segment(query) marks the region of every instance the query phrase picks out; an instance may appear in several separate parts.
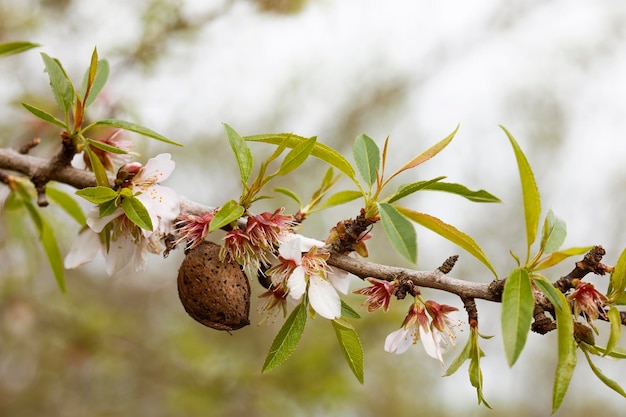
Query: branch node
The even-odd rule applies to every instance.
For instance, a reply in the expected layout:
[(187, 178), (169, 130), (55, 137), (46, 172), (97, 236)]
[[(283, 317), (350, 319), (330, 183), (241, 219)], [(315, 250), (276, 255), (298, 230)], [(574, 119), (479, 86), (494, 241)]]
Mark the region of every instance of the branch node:
[(478, 328), (478, 313), (476, 303), (474, 297), (465, 297), (461, 296), (461, 299), (464, 305), (464, 307), (468, 315), (468, 322), (471, 328)]

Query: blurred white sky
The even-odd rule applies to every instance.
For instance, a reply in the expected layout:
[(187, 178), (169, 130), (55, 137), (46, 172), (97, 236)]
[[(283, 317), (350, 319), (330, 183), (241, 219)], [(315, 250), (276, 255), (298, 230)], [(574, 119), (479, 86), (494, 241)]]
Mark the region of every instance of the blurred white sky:
[[(400, 105), (376, 114), (376, 120), (366, 120), (363, 129), (380, 143), (390, 134), (392, 164), (398, 164), (450, 133), (459, 122), (462, 126), (452, 146), (420, 170), (420, 178), (447, 175), (451, 181), (465, 183), (472, 188), (485, 188), (505, 200), (505, 207), (445, 204), (423, 200), (423, 208), (468, 231), (477, 218), (502, 217), (497, 211), (517, 210), (511, 202), (520, 194), (513, 154), (499, 124), (503, 124), (513, 133), (533, 164), (546, 209), (551, 208), (569, 224), (568, 246), (607, 244), (607, 263), (614, 262), (625, 243), (623, 234), (626, 178), (626, 116), (626, 3), (622, 1), (437, 1), (311, 0), (303, 12), (289, 17), (257, 13), (249, 2), (241, 1), (191, 39), (169, 39), (165, 56), (152, 72), (129, 71), (116, 74), (116, 63), (113, 58), (109, 95), (135, 105), (137, 121), (188, 145), (179, 153), (193, 152), (192, 138), (219, 134), (225, 121), (243, 134), (288, 130), (304, 136), (319, 135), (321, 141), (350, 143), (353, 138), (331, 138), (334, 127), (350, 105), (375, 90), (398, 81), (407, 82)], [(60, 59), (75, 80), (80, 78), (95, 44), (102, 57), (114, 56), (116, 50), (136, 41), (141, 26), (137, 18), (144, 2), (99, 0), (81, 2), (71, 21), (45, 26), (42, 32), (29, 34), (29, 40), (44, 43), (43, 51)], [(181, 1), (191, 18), (219, 9), (223, 1)], [(45, 85), (38, 54), (28, 54), (21, 78), (36, 77)], [(485, 380), (492, 399), (499, 387), (506, 392), (519, 370), (513, 370), (505, 383), (493, 382), (494, 373)], [(426, 259), (446, 246), (436, 239), (421, 255)], [(175, 179), (186, 194), (197, 195), (188, 177)], [(31, 3), (9, 0), (12, 7), (38, 12)], [(3, 85), (2, 106), (6, 106), (5, 94), (17, 92), (10, 80)], [(539, 143), (553, 136), (560, 146)], [(499, 243), (486, 242), (488, 254)], [(474, 401), (473, 391), (464, 388), (469, 400)], [(211, 204), (212, 195), (205, 195), (201, 202)]]

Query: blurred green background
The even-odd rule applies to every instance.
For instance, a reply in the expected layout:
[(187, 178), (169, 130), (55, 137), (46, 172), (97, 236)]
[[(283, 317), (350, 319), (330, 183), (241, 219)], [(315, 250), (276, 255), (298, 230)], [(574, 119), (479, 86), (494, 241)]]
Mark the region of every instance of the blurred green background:
[[(514, 266), (508, 250), (523, 252), (524, 234), (517, 175), (511, 150), (498, 124), (506, 125), (530, 157), (543, 197), (544, 210), (551, 208), (570, 225), (566, 246), (605, 245), (607, 264), (613, 264), (624, 246), (626, 165), (625, 125), (626, 7), (622, 2), (583, 3), (510, 1), (440, 2), (297, 0), (142, 1), (4, 0), (0, 3), (0, 41), (27, 40), (43, 44), (41, 50), (60, 59), (76, 84), (80, 80), (94, 46), (112, 64), (108, 86), (90, 116), (135, 120), (186, 145), (180, 149), (134, 137), (140, 161), (161, 152), (171, 152), (178, 166), (166, 185), (202, 204), (217, 205), (238, 195), (237, 169), (220, 125), (227, 121), (243, 135), (286, 130), (330, 144), (350, 158), (352, 139), (365, 131), (381, 145), (390, 134), (390, 166), (398, 166), (462, 124), (456, 139), (440, 156), (401, 180), (407, 182), (442, 175), (475, 189), (484, 188), (501, 198), (504, 204), (480, 205), (433, 193), (414, 197), (414, 208), (437, 215), (476, 237), (503, 276)], [(104, 274), (101, 260), (67, 274), (67, 295), (60, 294), (25, 213), (4, 211), (0, 216), (0, 416), (415, 416), (549, 415), (556, 350), (555, 335), (530, 335), (527, 347), (513, 370), (507, 367), (499, 334), (499, 306), (479, 301), (480, 332), (496, 336), (482, 343), (485, 396), (496, 410), (479, 407), (464, 366), (454, 376), (442, 378), (443, 369), (418, 347), (398, 357), (382, 351), (385, 336), (400, 326), (408, 304), (399, 301), (389, 313), (364, 314), (355, 324), (366, 352), (365, 385), (358, 384), (345, 364), (328, 321), (310, 320), (296, 354), (280, 368), (261, 375), (262, 363), (281, 322), (257, 326), (258, 286), (253, 286), (252, 325), (229, 334), (206, 328), (189, 319), (178, 300), (175, 277), (183, 255), (177, 251), (164, 260), (152, 255), (147, 272), (137, 273), (129, 268), (110, 278)], [(58, 132), (34, 120), (18, 104), (23, 101), (51, 110), (53, 101), (37, 50), (0, 60), (0, 146), (17, 146), (37, 136), (43, 141), (33, 154), (48, 155), (58, 147)], [(625, 400), (596, 381), (581, 358), (559, 416), (620, 414)], [(453, 276), (487, 283), (491, 275), (469, 255), (420, 228), (418, 269), (432, 270), (453, 253), (462, 255)], [(326, 167), (312, 160), (276, 186), (290, 187), (306, 197), (316, 188)], [(359, 205), (351, 204), (308, 219), (303, 233), (323, 240), (336, 221), (356, 215)], [(45, 211), (55, 223), (63, 252), (68, 250), (78, 226), (52, 206)], [(389, 251), (387, 241), (376, 231), (369, 247), (372, 261), (413, 267)], [(605, 373), (624, 385), (624, 365), (615, 361), (596, 361)], [(297, 207), (279, 198), (256, 205), (258, 212), (285, 204), (289, 212)], [(462, 308), (457, 298), (427, 290), (426, 297)], [(549, 273), (554, 280), (573, 266), (569, 264)], [(355, 308), (364, 300), (351, 294), (345, 300)], [(255, 153), (267, 155), (271, 148), (254, 144)], [(447, 365), (458, 353), (458, 349), (445, 355)], [(605, 289), (606, 277), (592, 280)], [(463, 346), (467, 336), (460, 332), (458, 344)]]

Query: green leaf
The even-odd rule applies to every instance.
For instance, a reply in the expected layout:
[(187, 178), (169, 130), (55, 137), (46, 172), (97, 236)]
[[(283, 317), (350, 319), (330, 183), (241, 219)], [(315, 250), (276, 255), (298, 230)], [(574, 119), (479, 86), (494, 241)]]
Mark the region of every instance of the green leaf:
[(343, 354), (351, 370), (359, 382), (364, 383), (364, 362), (362, 346), (358, 335), (353, 327), (348, 323), (336, 320), (332, 320), (332, 324)]
[(534, 309), (534, 299), (528, 271), (524, 269), (517, 268), (512, 270), (509, 276), (506, 280), (502, 297), (502, 310), (501, 319), (503, 338), (506, 356), (509, 366), (513, 366), (519, 356), (525, 345), (530, 328)]
[(342, 300), (341, 301), (341, 317), (344, 318), (360, 319), (361, 317), (356, 311)]
[(542, 234), (541, 247), (544, 253), (549, 254), (559, 249), (564, 242), (567, 234), (565, 221), (555, 216), (552, 210), (549, 210), (546, 216), (542, 230)]
[(389, 203), (390, 204), (427, 187), (431, 184), (442, 180), (446, 178), (444, 175), (439, 177), (425, 181), (421, 181), (402, 185), (398, 188), (396, 192), (382, 200), (381, 202)]
[[(109, 65), (107, 60), (102, 59), (97, 61), (97, 70), (88, 96), (85, 102), (85, 108), (91, 106), (96, 99), (106, 83), (110, 72)], [(85, 91), (86, 87), (87, 78), (89, 75), (90, 70), (88, 70), (86, 74), (83, 82), (83, 86), (82, 90)]]
[(606, 385), (610, 388), (624, 397), (626, 397), (626, 393), (618, 383), (604, 375), (599, 368), (596, 367), (591, 360), (590, 356), (586, 349), (582, 349), (589, 365), (594, 374)]
[(505, 127), (501, 127), (508, 137), (514, 151), (517, 162), (521, 182), (523, 199), (526, 229), (527, 244), (528, 254), (530, 254), (530, 247), (535, 240), (541, 211), (541, 207), (540, 196), (537, 185), (535, 181), (534, 175), (526, 157), (514, 138)]
[(82, 189), (76, 191), (76, 195), (81, 197), (92, 203), (97, 205), (116, 199), (120, 194), (111, 188), (102, 186), (97, 186), (95, 187), (89, 187)]
[(46, 220), (39, 212), (39, 210), (34, 206), (30, 200), (23, 200), (23, 203), (29, 213), (34, 224), (38, 231), (40, 239), (58, 285), (62, 292), (65, 292), (63, 259), (56, 240), (53, 233), (53, 229)]
[(223, 125), (225, 130), (232, 150), (237, 160), (241, 176), (242, 183), (246, 184), (250, 176), (253, 169), (254, 161), (252, 153), (242, 137), (231, 127), (225, 123)]
[(58, 205), (76, 221), (81, 226), (85, 224), (86, 220), (85, 216), (81, 207), (75, 199), (65, 192), (55, 188), (48, 184), (46, 187), (46, 195), (54, 202)]
[(417, 239), (415, 229), (409, 220), (400, 213), (397, 209), (390, 205), (385, 203), (379, 203), (378, 207), (383, 227), (393, 247), (410, 262), (415, 263), (417, 259)]
[(129, 220), (130, 220), (139, 227), (145, 230), (151, 231), (154, 230), (151, 218), (148, 211), (143, 204), (138, 198), (134, 197), (124, 197), (122, 200), (122, 207), (125, 213)]
[(443, 376), (449, 376), (455, 373), (466, 360), (471, 358), (470, 357), (472, 349), (472, 340), (470, 336), (467, 341), (467, 342), (463, 349), (450, 365)]
[(552, 413), (555, 413), (559, 408), (566, 393), (576, 365), (576, 343), (574, 337), (574, 325), (569, 304), (565, 296), (560, 291), (556, 293), (561, 300), (562, 308), (555, 308), (556, 319), (557, 323), (558, 351), (558, 362), (555, 374), (552, 403)]
[(577, 247), (571, 248), (561, 251), (557, 251), (553, 252), (548, 256), (542, 259), (538, 265), (533, 268), (534, 271), (545, 269), (553, 266), (572, 256), (579, 255), (587, 252), (594, 246), (588, 246), (586, 247)]
[(87, 138), (86, 140), (90, 145), (106, 152), (117, 154), (125, 154), (129, 153), (127, 151), (107, 144), (103, 142)]
[(241, 217), (244, 213), (245, 209), (234, 200), (230, 200), (223, 205), (217, 212), (214, 217), (211, 221), (209, 225), (209, 232), (217, 230), (227, 225)]
[(100, 204), (99, 207), (99, 215), (100, 217), (104, 217), (114, 213), (113, 212), (118, 208), (119, 201), (115, 199)]
[(380, 166), (380, 151), (374, 140), (365, 134), (361, 134), (356, 139), (353, 146), (353, 154), (358, 171), (368, 186), (372, 186), (376, 180), (377, 173)]
[(100, 159), (96, 153), (88, 146), (84, 148), (84, 151), (87, 155), (90, 161), (92, 169), (95, 175), (97, 184), (102, 187), (109, 188), (109, 180), (105, 169)]
[(355, 200), (363, 196), (362, 192), (354, 190), (344, 190), (336, 193), (332, 195), (321, 204), (315, 211), (320, 211), (332, 207), (347, 203), (351, 201)]
[[(358, 184), (354, 169), (347, 159), (342, 156), (339, 152), (328, 146), (317, 141), (311, 153), (311, 155), (324, 161), (340, 170), (350, 178), (356, 184)], [(274, 134), (263, 134), (243, 137), (247, 141), (253, 141), (273, 144), (278, 145), (284, 144), (285, 147), (293, 148), (307, 139), (290, 133), (278, 133)]]
[(294, 170), (302, 164), (310, 155), (314, 147), (317, 139), (313, 137), (301, 143), (293, 148), (285, 157), (278, 172), (278, 175), (285, 175)]
[(542, 292), (556, 308), (562, 308), (561, 301), (560, 297), (558, 296), (557, 291), (551, 282), (546, 278), (538, 274), (534, 274), (530, 277), (533, 281)]
[(82, 86), (81, 90), (83, 94), (84, 107), (87, 108), (93, 103), (104, 86), (108, 77), (109, 71), (108, 61), (104, 60), (99, 60), (96, 47), (94, 50), (91, 59), (90, 65), (83, 78)]
[(72, 107), (74, 98), (74, 88), (65, 71), (58, 60), (51, 58), (46, 53), (41, 53), (50, 81), (50, 85), (55, 98), (64, 115), (67, 117)]
[(611, 306), (608, 312), (608, 316), (611, 330), (609, 338), (607, 342), (606, 350), (603, 355), (604, 356), (611, 353), (621, 338), (621, 329), (622, 323), (621, 316), (619, 311), (615, 306)]
[(297, 203), (301, 209), (303, 205), (302, 201), (298, 195), (294, 192), (286, 188), (280, 187), (278, 187), (273, 190), (276, 192), (282, 194), (292, 199)]
[(423, 188), (432, 191), (440, 191), (455, 194), (474, 202), (485, 203), (498, 203), (502, 201), (498, 198), (485, 190), (479, 190), (475, 191), (469, 189), (465, 186), (457, 183), (437, 182), (429, 183)]
[(150, 129), (135, 123), (130, 122), (121, 120), (113, 119), (106, 119), (95, 122), (92, 126), (105, 126), (114, 127), (133, 132), (170, 144), (178, 146), (183, 146), (183, 145), (168, 138)]
[(66, 290), (64, 275), (63, 257), (57, 243), (57, 241), (54, 235), (52, 226), (42, 217), (42, 226), (41, 241), (43, 246), (57, 283), (61, 291), (65, 294)]
[(22, 103), (22, 106), (28, 110), (31, 113), (37, 117), (47, 122), (55, 125), (60, 127), (64, 129), (68, 129), (64, 122), (59, 120), (50, 114), (40, 109), (25, 103)]
[(622, 252), (615, 265), (610, 277), (610, 283), (612, 290), (610, 296), (611, 299), (616, 299), (620, 297), (623, 293), (626, 287), (626, 247)]
[[(607, 353), (607, 356), (618, 359), (626, 359), (626, 349), (615, 346), (612, 350), (612, 351)], [(597, 345), (594, 345), (593, 348), (601, 353), (605, 353), (607, 349)]]
[(387, 182), (400, 173), (406, 170), (411, 169), (425, 162), (435, 156), (445, 148), (449, 144), (456, 134), (459, 128), (458, 125), (453, 132), (443, 139), (438, 142), (409, 161), (400, 168), (389, 177), (386, 181)]
[(303, 334), (307, 318), (306, 306), (301, 302), (291, 313), (274, 339), (264, 363), (262, 372), (265, 373), (279, 366), (287, 360), (293, 353), (297, 347)]
[(470, 364), (468, 370), (471, 384), (476, 388), (478, 400), (479, 404), (483, 403), (487, 407), (491, 409), (492, 408), (483, 395), (482, 389), (483, 385), (483, 377), (480, 365), (480, 359), (484, 354), (478, 344), (478, 332), (476, 328), (472, 328), (470, 335), (471, 345)]
[(464, 249), (486, 266), (494, 275), (497, 279), (498, 275), (486, 254), (472, 237), (462, 232), (451, 225), (444, 222), (438, 218), (427, 214), (418, 212), (402, 207), (396, 207), (401, 214), (407, 218), (427, 228)]
[(15, 42), (0, 43), (0, 56), (6, 56), (23, 52), (40, 46), (39, 44), (29, 42), (21, 41), (13, 41)]

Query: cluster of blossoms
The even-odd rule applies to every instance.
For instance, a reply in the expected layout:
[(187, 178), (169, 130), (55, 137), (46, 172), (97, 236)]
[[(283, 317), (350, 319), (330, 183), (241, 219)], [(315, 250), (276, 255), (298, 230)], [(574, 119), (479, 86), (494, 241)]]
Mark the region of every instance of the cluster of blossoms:
[(412, 303), (401, 327), (387, 336), (384, 346), (385, 351), (396, 354), (404, 353), (410, 346), (420, 340), (427, 354), (432, 357), (439, 360), (443, 366), (443, 354), (450, 345), (455, 346), (455, 329), (462, 323), (448, 314), (458, 310), (452, 306), (440, 304), (431, 300), (422, 302), (416, 297), (414, 303)]
[(180, 211), (180, 200), (175, 191), (159, 184), (170, 176), (176, 166), (170, 154), (161, 154), (147, 161), (145, 167), (136, 162), (124, 165), (119, 171), (124, 177), (121, 186), (128, 189), (145, 207), (151, 219), (152, 230), (146, 230), (139, 227), (127, 217), (122, 207), (118, 206), (112, 213), (101, 217), (99, 207), (94, 207), (87, 213), (87, 227), (82, 230), (74, 241), (64, 263), (65, 268), (71, 269), (93, 260), (98, 252), (102, 252), (106, 260), (106, 270), (109, 275), (114, 274), (132, 261), (136, 271), (145, 269), (147, 252), (158, 253), (162, 251), (162, 238), (172, 231), (172, 226)]

